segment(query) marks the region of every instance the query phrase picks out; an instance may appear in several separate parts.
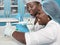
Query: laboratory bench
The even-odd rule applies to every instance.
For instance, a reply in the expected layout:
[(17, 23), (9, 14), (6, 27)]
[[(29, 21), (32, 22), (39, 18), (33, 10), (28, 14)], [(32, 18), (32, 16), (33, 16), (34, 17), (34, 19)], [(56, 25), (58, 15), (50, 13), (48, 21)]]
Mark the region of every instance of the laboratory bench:
[(6, 25), (4, 26), (0, 26), (0, 45), (25, 45), (21, 43), (16, 40), (15, 39), (4, 35), (3, 33), (6, 26), (9, 27), (7, 26), (11, 26), (11, 29), (12, 27), (15, 31), (16, 30), (16, 26), (12, 26), (11, 23), (12, 22), (18, 22), (18, 20), (14, 18), (0, 18), (0, 22), (6, 22)]
[[(4, 35), (3, 32), (5, 28), (5, 26), (0, 26), (0, 45), (25, 45), (21, 43), (16, 40), (15, 39)], [(11, 27), (14, 29), (17, 27), (13, 26)]]

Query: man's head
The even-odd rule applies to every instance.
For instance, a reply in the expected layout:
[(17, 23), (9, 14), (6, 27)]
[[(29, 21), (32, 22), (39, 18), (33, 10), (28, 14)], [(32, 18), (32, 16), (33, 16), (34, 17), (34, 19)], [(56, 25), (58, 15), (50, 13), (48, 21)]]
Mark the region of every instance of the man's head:
[(32, 1), (34, 2), (30, 2), (25, 5), (27, 5), (26, 8), (27, 6), (27, 10), (32, 16), (36, 16), (36, 15), (39, 10), (39, 8), (42, 9), (40, 2), (36, 1)]
[(39, 25), (46, 25), (51, 19), (42, 9), (42, 12), (38, 12), (36, 16), (36, 21), (37, 19), (36, 23), (37, 21)]

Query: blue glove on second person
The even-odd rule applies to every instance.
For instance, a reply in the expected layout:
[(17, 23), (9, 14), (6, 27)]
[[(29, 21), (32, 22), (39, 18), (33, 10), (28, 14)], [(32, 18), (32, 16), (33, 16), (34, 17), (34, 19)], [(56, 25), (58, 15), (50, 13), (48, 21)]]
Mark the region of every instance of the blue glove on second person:
[(16, 28), (17, 30), (21, 32), (29, 32), (29, 30), (26, 25), (18, 24), (17, 23)]

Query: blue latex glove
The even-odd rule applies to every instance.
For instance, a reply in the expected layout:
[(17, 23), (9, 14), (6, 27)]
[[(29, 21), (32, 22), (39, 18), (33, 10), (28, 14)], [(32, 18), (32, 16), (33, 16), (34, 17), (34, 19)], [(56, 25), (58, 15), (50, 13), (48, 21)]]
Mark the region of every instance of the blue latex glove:
[(23, 32), (29, 32), (29, 31), (26, 25), (18, 24), (17, 23), (16, 27), (18, 31)]

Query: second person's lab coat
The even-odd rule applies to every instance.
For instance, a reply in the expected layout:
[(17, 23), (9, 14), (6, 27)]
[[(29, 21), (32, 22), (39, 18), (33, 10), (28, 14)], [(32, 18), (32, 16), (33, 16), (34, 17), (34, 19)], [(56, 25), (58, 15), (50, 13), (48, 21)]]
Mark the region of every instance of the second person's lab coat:
[(35, 18), (31, 17), (30, 20), (29, 22), (28, 20), (27, 26), (29, 30), (29, 32), (37, 31), (45, 27), (45, 25), (40, 25), (39, 26), (38, 21), (34, 26)]
[(26, 43), (26, 45), (60, 45), (60, 25), (54, 21), (52, 20), (50, 21), (49, 21), (45, 28), (39, 30), (35, 32), (31, 32), (25, 33)]
[(39, 25), (37, 22), (36, 25), (27, 25), (27, 26), (29, 30), (29, 32), (34, 32), (39, 30), (45, 27), (45, 25)]

